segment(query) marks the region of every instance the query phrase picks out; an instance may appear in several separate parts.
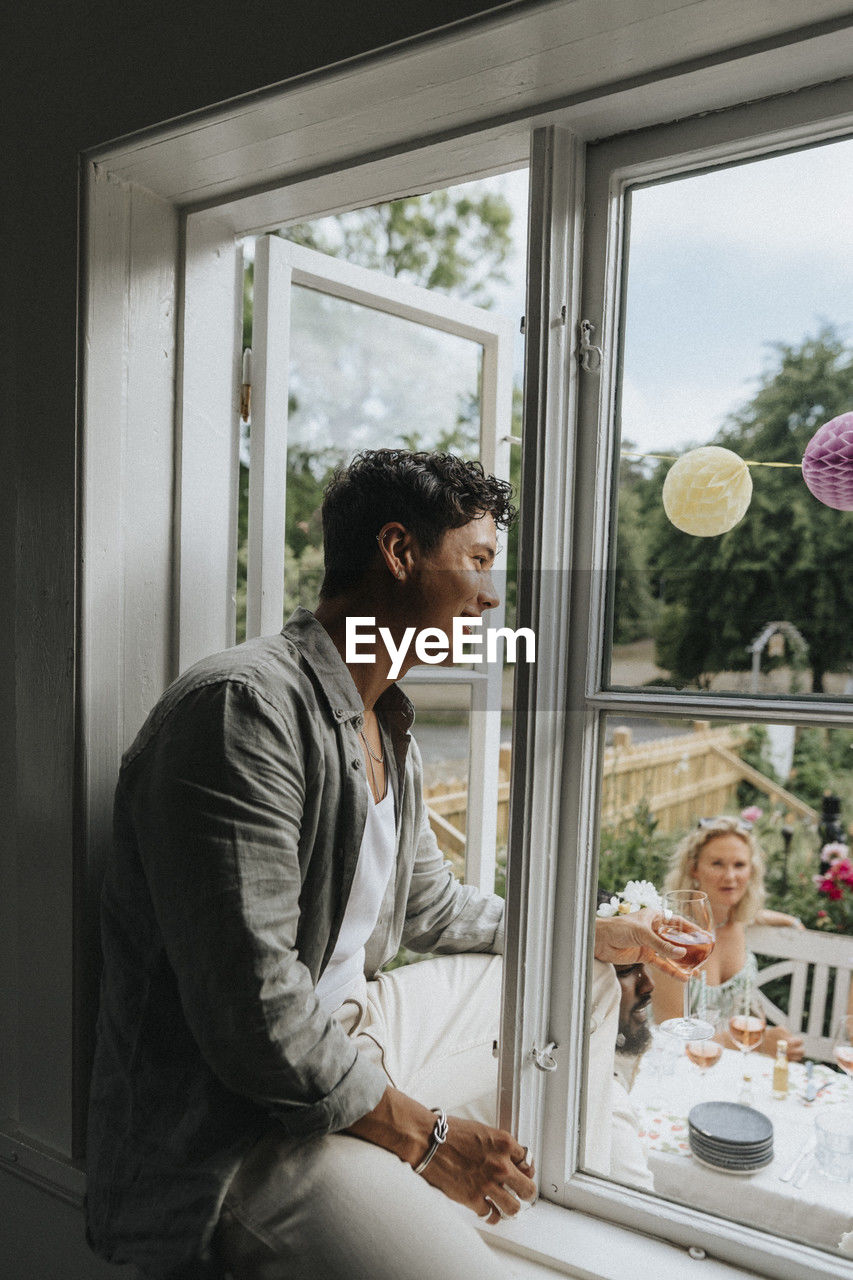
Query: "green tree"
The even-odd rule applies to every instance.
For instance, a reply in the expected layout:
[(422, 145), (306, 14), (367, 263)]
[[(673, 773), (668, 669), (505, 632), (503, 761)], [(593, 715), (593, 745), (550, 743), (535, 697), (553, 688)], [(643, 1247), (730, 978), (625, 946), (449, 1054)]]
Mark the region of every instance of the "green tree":
[[(659, 631), (659, 658), (679, 681), (692, 682), (713, 671), (747, 669), (752, 661), (747, 647), (769, 621), (790, 620), (808, 643), (813, 691), (823, 692), (825, 673), (842, 669), (853, 657), (853, 634), (848, 623), (853, 605), (853, 517), (817, 502), (794, 469), (757, 467), (753, 468), (753, 500), (745, 517), (734, 529), (717, 538), (695, 538), (677, 531), (666, 518), (659, 497), (666, 468), (659, 468), (650, 481), (650, 566), (666, 606)], [(853, 354), (833, 327), (827, 326), (798, 345), (774, 343), (775, 365), (762, 376), (756, 395), (723, 428), (714, 441), (748, 460), (799, 463), (813, 433), (823, 422), (853, 407)]]
[[(648, 564), (649, 550), (647, 525), (644, 508), (646, 481), (639, 461), (624, 455), (620, 458), (616, 545), (613, 588), (614, 598), (613, 641), (618, 645), (651, 635), (660, 608), (653, 596), (649, 581)], [(625, 451), (635, 448), (630, 441), (623, 441)]]
[(328, 218), (285, 228), (279, 234), (291, 241), (342, 258), (354, 264), (384, 272), (427, 288), (438, 290), (489, 308), (495, 303), (490, 289), (496, 281), (505, 281), (504, 264), (512, 245), (512, 208), (500, 193), (482, 191), (474, 195), (460, 188), (407, 197)]

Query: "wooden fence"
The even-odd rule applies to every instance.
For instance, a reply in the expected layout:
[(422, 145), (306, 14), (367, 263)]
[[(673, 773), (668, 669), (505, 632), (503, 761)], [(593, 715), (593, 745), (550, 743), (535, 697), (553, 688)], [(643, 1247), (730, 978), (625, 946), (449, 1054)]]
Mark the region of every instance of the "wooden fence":
[[(766, 794), (769, 801), (817, 822), (818, 815), (812, 808), (744, 762), (738, 753), (749, 731), (742, 726), (711, 728), (708, 721), (693, 721), (693, 732), (634, 744), (630, 728), (618, 726), (604, 752), (601, 797), (601, 824), (616, 830), (630, 822), (639, 803), (646, 803), (663, 833), (687, 828), (701, 816), (711, 816), (736, 809), (737, 784), (744, 779)], [(467, 786), (465, 780), (456, 779), (431, 785), (424, 793), (433, 827), (440, 847), (454, 862), (464, 863)], [(511, 747), (501, 747), (498, 791), (498, 846), (507, 840)]]

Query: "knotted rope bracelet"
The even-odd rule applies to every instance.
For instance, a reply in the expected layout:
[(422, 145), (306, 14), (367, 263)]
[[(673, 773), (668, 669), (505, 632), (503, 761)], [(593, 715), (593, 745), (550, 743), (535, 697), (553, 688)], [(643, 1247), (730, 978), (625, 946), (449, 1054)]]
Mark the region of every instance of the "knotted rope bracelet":
[(431, 1108), (432, 1112), (438, 1117), (431, 1138), (429, 1147), (424, 1157), (414, 1169), (415, 1174), (422, 1174), (435, 1155), (440, 1145), (446, 1142), (448, 1134), (448, 1124), (446, 1112), (441, 1108)]

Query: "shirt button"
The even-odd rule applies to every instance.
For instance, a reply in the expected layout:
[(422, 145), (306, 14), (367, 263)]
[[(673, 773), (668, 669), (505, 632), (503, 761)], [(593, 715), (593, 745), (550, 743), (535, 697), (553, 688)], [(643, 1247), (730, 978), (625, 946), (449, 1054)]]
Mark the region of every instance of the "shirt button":
[(351, 762), (353, 768), (358, 770), (361, 766), (361, 760), (357, 758), (353, 758)]

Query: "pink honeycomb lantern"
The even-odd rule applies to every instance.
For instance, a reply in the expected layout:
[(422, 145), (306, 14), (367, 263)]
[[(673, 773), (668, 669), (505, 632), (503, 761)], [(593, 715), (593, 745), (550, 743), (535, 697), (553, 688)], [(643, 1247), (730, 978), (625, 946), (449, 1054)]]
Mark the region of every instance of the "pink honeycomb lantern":
[(809, 442), (804, 455), (802, 466), (804, 480), (809, 490), (817, 500), (831, 508), (843, 511), (853, 511), (853, 411), (838, 416), (821, 426)]

